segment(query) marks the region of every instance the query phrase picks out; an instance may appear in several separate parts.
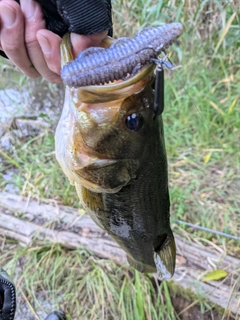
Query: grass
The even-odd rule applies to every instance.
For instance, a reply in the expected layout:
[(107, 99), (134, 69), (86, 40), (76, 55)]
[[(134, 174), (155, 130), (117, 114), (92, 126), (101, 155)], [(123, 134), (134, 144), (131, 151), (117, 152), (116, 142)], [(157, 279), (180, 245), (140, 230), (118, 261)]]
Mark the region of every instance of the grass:
[[(165, 130), (165, 137), (169, 163), (169, 179), (172, 208), (171, 215), (174, 231), (184, 235), (186, 231), (193, 238), (210, 240), (234, 256), (240, 257), (239, 242), (189, 228), (178, 226), (173, 220), (179, 219), (224, 232), (240, 236), (240, 203), (239, 199), (240, 181), (240, 151), (239, 147), (240, 111), (240, 48), (239, 44), (240, 32), (240, 13), (238, 1), (179, 1), (113, 0), (115, 37), (133, 35), (142, 27), (149, 25), (158, 25), (163, 22), (180, 21), (184, 26), (184, 33), (180, 40), (180, 45), (174, 45), (169, 50), (173, 62), (182, 66), (179, 70), (166, 72), (165, 110), (163, 115)], [(178, 319), (168, 295), (168, 284), (155, 284), (151, 276), (141, 275), (124, 267), (120, 268), (109, 262), (105, 263), (79, 251), (66, 252), (61, 248), (19, 248), (14, 246), (14, 257), (7, 253), (5, 267), (13, 269), (16, 262), (23, 259), (25, 267), (19, 286), (25, 290), (30, 300), (34, 301), (33, 292), (49, 290), (52, 295), (50, 300), (57, 304), (64, 300), (64, 305), (70, 313), (90, 319), (117, 319), (121, 313), (124, 319)], [(33, 197), (54, 199), (66, 205), (77, 206), (79, 202), (74, 189), (68, 182), (58, 166), (53, 153), (54, 147), (53, 130), (48, 130), (39, 137), (26, 141), (19, 141), (12, 152), (5, 153), (1, 152), (0, 177), (10, 168), (15, 169), (11, 183), (16, 186), (21, 194)], [(24, 86), (26, 80), (22, 77), (15, 77), (7, 86)], [(30, 273), (31, 267), (36, 263), (42, 272)], [(4, 190), (9, 181), (0, 179), (0, 188)], [(82, 298), (77, 301), (73, 301), (74, 294)], [(44, 272), (44, 265), (50, 266)], [(76, 283), (70, 281), (76, 277)], [(71, 290), (72, 283), (75, 289)], [(60, 265), (67, 267), (61, 269)]]
[[(45, 312), (50, 312), (52, 306), (63, 309), (71, 315), (70, 319), (120, 319), (124, 320), (135, 319), (169, 320), (178, 318), (170, 299), (168, 289), (165, 283), (160, 284), (150, 275), (142, 275), (135, 271), (124, 266), (120, 267), (109, 261), (108, 262), (93, 257), (84, 250), (80, 250), (67, 251), (59, 246), (24, 248), (19, 249), (18, 245), (12, 244), (7, 246), (12, 249), (1, 254), (0, 265), (4, 262), (5, 268), (16, 275), (17, 293), (21, 302), (22, 297), (31, 304), (32, 316), (38, 309), (42, 310), (44, 302), (48, 301), (50, 305), (45, 306)], [(32, 272), (32, 270), (37, 270), (37, 272)]]
[[(77, 206), (79, 202), (75, 193), (75, 189), (69, 183), (68, 179), (64, 177), (61, 170), (56, 161), (54, 151), (54, 140), (53, 133), (47, 132), (39, 137), (30, 139), (25, 143), (19, 146), (14, 150), (14, 154), (11, 156), (10, 160), (5, 157), (6, 160), (12, 164), (17, 163), (17, 165), (15, 164), (19, 169), (12, 179), (12, 181), (19, 190), (21, 190), (21, 194), (27, 196), (31, 195), (40, 198), (50, 198), (71, 206)], [(2, 186), (10, 182), (8, 181), (3, 181)]]

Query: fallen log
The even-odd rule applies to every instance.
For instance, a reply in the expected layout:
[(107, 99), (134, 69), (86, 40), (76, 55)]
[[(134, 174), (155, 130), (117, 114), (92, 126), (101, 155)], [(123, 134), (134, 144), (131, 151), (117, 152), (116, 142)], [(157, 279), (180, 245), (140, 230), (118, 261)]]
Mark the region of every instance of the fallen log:
[[(18, 241), (25, 244), (30, 244), (34, 242), (45, 242), (58, 243), (65, 247), (73, 249), (83, 247), (98, 256), (106, 259), (110, 259), (118, 263), (125, 264), (127, 263), (125, 252), (103, 231), (84, 213), (82, 209), (79, 210), (64, 206), (59, 205), (55, 202), (49, 204), (32, 200), (16, 195), (0, 192), (0, 234)], [(174, 285), (184, 289), (190, 290), (196, 295), (200, 294), (222, 308), (229, 310), (235, 314), (240, 315), (240, 279), (239, 275), (240, 267), (240, 260), (236, 258), (229, 256), (216, 246), (212, 245), (212, 248), (206, 247), (200, 243), (192, 242), (177, 235), (175, 235), (177, 247), (177, 265), (175, 274), (173, 278)], [(205, 282), (201, 280), (206, 272), (212, 270), (213, 267), (226, 270), (228, 275), (224, 280)]]

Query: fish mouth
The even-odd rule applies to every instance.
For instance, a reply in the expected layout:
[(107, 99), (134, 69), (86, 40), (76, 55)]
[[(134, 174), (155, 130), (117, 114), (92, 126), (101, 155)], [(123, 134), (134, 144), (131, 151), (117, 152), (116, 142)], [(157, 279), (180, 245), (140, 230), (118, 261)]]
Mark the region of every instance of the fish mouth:
[[(106, 83), (103, 85), (97, 85), (83, 86), (78, 88), (68, 87), (72, 97), (74, 103), (80, 101), (85, 103), (104, 102), (118, 100), (140, 92), (142, 91), (153, 76), (153, 72), (156, 66), (155, 63), (150, 63), (150, 64), (143, 66), (139, 72), (134, 75), (130, 75), (125, 79), (119, 80), (114, 82)], [(61, 65), (62, 67), (73, 60), (73, 55), (71, 51), (71, 46), (69, 36), (69, 34), (65, 34), (62, 39), (61, 46)], [(102, 46), (105, 48), (109, 47), (112, 43), (102, 43)]]
[(172, 231), (169, 233), (158, 236), (155, 242), (157, 241), (158, 243), (154, 250), (154, 261), (156, 266), (157, 272), (158, 277), (161, 279), (170, 279), (174, 275), (176, 259), (176, 246), (174, 238)]
[(76, 88), (69, 88), (74, 102), (79, 101), (86, 103), (104, 102), (113, 101), (125, 98), (133, 94), (136, 94), (142, 91), (153, 76), (153, 71), (155, 67), (154, 63), (143, 67), (137, 74), (126, 79), (115, 83), (110, 83), (102, 85), (94, 85)]

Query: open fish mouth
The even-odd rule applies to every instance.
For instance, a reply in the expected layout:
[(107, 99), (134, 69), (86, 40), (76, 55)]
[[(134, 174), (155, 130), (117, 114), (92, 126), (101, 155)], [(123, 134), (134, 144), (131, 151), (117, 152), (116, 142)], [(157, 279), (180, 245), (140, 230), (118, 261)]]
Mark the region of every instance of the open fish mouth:
[[(70, 92), (74, 103), (78, 103), (80, 101), (86, 103), (105, 102), (117, 100), (121, 98), (125, 98), (142, 90), (152, 77), (154, 69), (156, 64), (152, 63), (142, 67), (140, 71), (134, 76), (129, 75), (129, 77), (120, 81), (113, 82), (102, 85), (91, 85), (79, 87), (69, 87)], [(73, 57), (72, 52), (68, 49), (71, 47), (70, 43), (69, 34), (67, 34), (62, 38), (61, 49), (61, 62), (63, 66), (72, 61)]]
[(82, 102), (89, 103), (98, 101), (99, 102), (105, 102), (117, 100), (121, 97), (121, 98), (125, 98), (133, 94), (135, 94), (141, 91), (149, 81), (152, 77), (153, 71), (155, 68), (155, 64), (151, 64), (143, 67), (139, 73), (126, 79), (116, 83), (109, 83), (102, 85), (93, 85), (84, 87), (74, 88), (70, 88), (71, 93), (74, 101), (82, 100)]
[(182, 34), (183, 28), (180, 23), (175, 22), (155, 27), (151, 27), (145, 28), (139, 31), (134, 38), (120, 38), (114, 41), (109, 38), (105, 38), (100, 47), (89, 48), (84, 51), (74, 60), (63, 66), (61, 73), (62, 78), (64, 83), (70, 87), (78, 88), (79, 87), (102, 84), (103, 85), (107, 84), (116, 80), (124, 80), (129, 78), (139, 72), (143, 66), (150, 64), (152, 58), (157, 58), (160, 53), (163, 52)]

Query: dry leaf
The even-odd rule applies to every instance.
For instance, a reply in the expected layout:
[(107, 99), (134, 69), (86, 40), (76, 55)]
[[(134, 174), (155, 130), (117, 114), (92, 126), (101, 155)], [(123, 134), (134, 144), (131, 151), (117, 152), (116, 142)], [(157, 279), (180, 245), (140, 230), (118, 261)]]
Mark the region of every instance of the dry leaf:
[(202, 280), (203, 282), (220, 280), (226, 277), (229, 274), (224, 270), (219, 269), (208, 273)]

